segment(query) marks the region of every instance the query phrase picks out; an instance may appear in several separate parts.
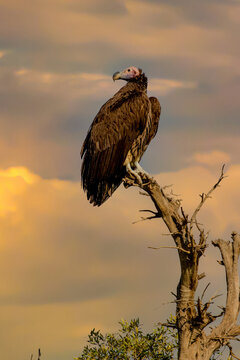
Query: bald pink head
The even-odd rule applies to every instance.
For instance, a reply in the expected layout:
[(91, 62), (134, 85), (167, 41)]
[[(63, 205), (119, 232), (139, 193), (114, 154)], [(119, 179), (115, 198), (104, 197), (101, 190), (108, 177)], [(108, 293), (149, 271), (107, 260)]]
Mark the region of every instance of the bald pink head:
[(113, 79), (114, 81), (120, 79), (127, 80), (127, 81), (134, 78), (138, 77), (142, 72), (142, 70), (136, 67), (132, 66), (131, 66), (120, 72), (115, 72), (113, 75)]

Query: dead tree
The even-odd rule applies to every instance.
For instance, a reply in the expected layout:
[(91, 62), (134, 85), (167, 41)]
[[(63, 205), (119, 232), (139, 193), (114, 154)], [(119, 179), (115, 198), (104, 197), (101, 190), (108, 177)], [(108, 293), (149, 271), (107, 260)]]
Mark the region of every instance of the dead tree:
[[(212, 298), (206, 303), (203, 302), (203, 296), (196, 299), (196, 290), (198, 285), (198, 281), (203, 278), (205, 274), (198, 274), (199, 261), (206, 249), (207, 245), (207, 234), (201, 225), (197, 222), (197, 216), (203, 205), (224, 178), (224, 165), (220, 176), (216, 183), (207, 194), (200, 194), (201, 201), (191, 217), (186, 214), (181, 206), (181, 202), (172, 196), (167, 195), (154, 179), (147, 176), (142, 176), (142, 184), (137, 183), (135, 179), (128, 177), (124, 179), (124, 187), (135, 186), (140, 187), (151, 199), (155, 205), (156, 211), (148, 210), (143, 210), (151, 213), (151, 216), (142, 219), (161, 218), (166, 225), (175, 244), (179, 256), (181, 271), (180, 279), (177, 287), (176, 302), (176, 326), (178, 331), (179, 343), (178, 360), (209, 360), (216, 350), (225, 345), (228, 346), (230, 354), (233, 358), (240, 359), (233, 353), (230, 340), (240, 340), (237, 335), (240, 335), (240, 325), (236, 324), (240, 308), (239, 280), (238, 269), (238, 261), (240, 250), (240, 235), (233, 231), (230, 242), (220, 239), (211, 242), (212, 244), (220, 250), (222, 260), (218, 262), (225, 267), (227, 291), (226, 305), (222, 309), (221, 313), (215, 316), (208, 310), (214, 299)], [(205, 328), (214, 321), (218, 316), (222, 321), (207, 334)], [(197, 237), (195, 234), (197, 229)]]

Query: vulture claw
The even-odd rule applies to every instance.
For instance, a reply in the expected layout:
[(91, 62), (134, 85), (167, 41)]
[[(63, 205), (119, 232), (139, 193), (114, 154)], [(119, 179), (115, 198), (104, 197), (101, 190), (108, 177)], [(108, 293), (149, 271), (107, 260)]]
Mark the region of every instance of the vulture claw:
[(133, 177), (134, 177), (138, 184), (141, 185), (142, 185), (142, 179), (139, 173), (131, 168), (130, 164), (129, 163), (126, 165), (126, 169), (128, 173), (129, 174)]

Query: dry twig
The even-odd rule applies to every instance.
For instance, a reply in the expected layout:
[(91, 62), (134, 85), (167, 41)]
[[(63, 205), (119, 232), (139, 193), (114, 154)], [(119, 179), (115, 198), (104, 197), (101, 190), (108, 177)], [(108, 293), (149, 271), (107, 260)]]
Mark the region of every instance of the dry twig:
[(188, 251), (184, 249), (179, 247), (169, 246), (152, 247), (151, 247), (150, 246), (147, 248), (157, 250), (162, 248), (175, 249), (182, 251), (188, 254), (190, 254), (190, 251)]
[(192, 230), (193, 224), (194, 222), (198, 223), (196, 221), (196, 217), (198, 213), (207, 199), (211, 197), (212, 192), (218, 187), (221, 182), (226, 176), (224, 176), (224, 171), (225, 163), (222, 167), (220, 176), (218, 180), (213, 187), (209, 190), (207, 194), (202, 193), (201, 195), (200, 193), (201, 200), (199, 204), (195, 210), (191, 218), (190, 225), (190, 230)]

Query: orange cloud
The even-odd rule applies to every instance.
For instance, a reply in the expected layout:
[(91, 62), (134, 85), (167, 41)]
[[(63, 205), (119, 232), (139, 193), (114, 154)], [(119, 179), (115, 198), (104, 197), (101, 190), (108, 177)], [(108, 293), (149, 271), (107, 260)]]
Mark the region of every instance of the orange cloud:
[(210, 152), (203, 152), (195, 153), (192, 158), (192, 159), (201, 164), (209, 165), (212, 166), (218, 164), (216, 165), (227, 163), (230, 161), (230, 156), (226, 153), (222, 151), (212, 151)]
[[(79, 337), (83, 336), (82, 342), (91, 327), (98, 326), (104, 330), (116, 325), (118, 318), (138, 316), (150, 327), (158, 319), (166, 317), (166, 313), (174, 310), (160, 305), (170, 300), (169, 295), (178, 282), (178, 266), (176, 251), (166, 249), (156, 252), (147, 249), (147, 246), (169, 245), (170, 237), (162, 235), (167, 231), (161, 220), (147, 221), (132, 225), (133, 221), (139, 218), (138, 209), (154, 208), (148, 198), (139, 195), (137, 189), (119, 189), (103, 207), (95, 208), (88, 204), (78, 182), (44, 179), (32, 173), (27, 168), (17, 167), (0, 171), (0, 188), (5, 197), (1, 205), (0, 221), (1, 229), (0, 268), (1, 279), (0, 300), (0, 318), (4, 327), (4, 335), (0, 337), (1, 352), (6, 358), (11, 352), (5, 342), (7, 338), (18, 345), (18, 353), (22, 356), (32, 350), (31, 345), (39, 347), (39, 337), (50, 358), (73, 352), (75, 357), (79, 348)], [(231, 230), (239, 230), (239, 210), (240, 197), (238, 189), (240, 180), (240, 164), (228, 168), (228, 177), (215, 192), (213, 198), (208, 201), (199, 218), (211, 232), (211, 236), (229, 236)], [(176, 172), (160, 173), (156, 177), (163, 186), (174, 182), (173, 193), (180, 193), (185, 211), (191, 214), (199, 202), (198, 193), (206, 192), (216, 182), (217, 174), (213, 175), (208, 169), (200, 166), (186, 168)], [(212, 262), (215, 258), (210, 251), (209, 260), (204, 263), (204, 271), (214, 277), (219, 270)], [(224, 277), (218, 278), (216, 286), (224, 287)], [(168, 278), (166, 282), (164, 269), (168, 269)], [(177, 265), (169, 269), (169, 262)], [(65, 322), (64, 330), (59, 324)]]
[(0, 172), (0, 195), (1, 199), (0, 206), (0, 216), (5, 216), (10, 213), (17, 211), (16, 198), (25, 192), (28, 185), (29, 185), (36, 181), (38, 178), (37, 176), (29, 172), (26, 168), (22, 167), (13, 167), (3, 171), (2, 169)]

